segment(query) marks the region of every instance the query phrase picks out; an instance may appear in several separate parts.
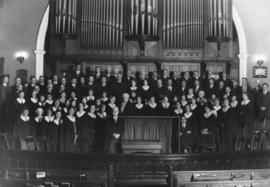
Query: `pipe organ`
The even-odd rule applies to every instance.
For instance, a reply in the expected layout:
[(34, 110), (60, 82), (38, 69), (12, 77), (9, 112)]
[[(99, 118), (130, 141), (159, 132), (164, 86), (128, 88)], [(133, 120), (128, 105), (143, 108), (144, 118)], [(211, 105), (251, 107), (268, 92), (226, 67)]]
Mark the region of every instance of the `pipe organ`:
[(163, 2), (163, 48), (203, 48), (204, 44), (204, 0), (167, 0)]
[(231, 11), (232, 5), (232, 0), (207, 0), (207, 13), (208, 11), (207, 18), (207, 27), (208, 31), (207, 35), (208, 39), (212, 40), (216, 38), (220, 38), (224, 40), (231, 38), (231, 34), (232, 20), (232, 9)]
[(143, 35), (158, 36), (158, 0), (129, 0), (128, 18), (129, 22), (128, 29), (128, 35), (132, 36), (133, 35)]
[(81, 30), (80, 35), (80, 39), (81, 47), (88, 48), (118, 48), (122, 46), (123, 40), (123, 0), (81, 0), (82, 2)]
[(77, 7), (78, 4), (77, 3), (78, 0), (54, 0), (56, 1), (51, 1), (51, 4), (53, 4), (54, 10), (54, 19), (53, 23), (54, 23), (53, 29), (53, 33), (55, 34), (62, 35), (66, 38), (71, 38), (76, 37), (77, 33), (77, 18), (78, 14)]
[(232, 0), (50, 0), (51, 6), (50, 30), (55, 34), (60, 35), (64, 38), (69, 39), (78, 35), (79, 47), (85, 49), (116, 49), (123, 50), (124, 42), (134, 41), (138, 41), (142, 52), (145, 50), (145, 41), (155, 41), (161, 45), (160, 49), (169, 50), (173, 49), (182, 50), (199, 50), (205, 48), (206, 42), (228, 42), (232, 36)]

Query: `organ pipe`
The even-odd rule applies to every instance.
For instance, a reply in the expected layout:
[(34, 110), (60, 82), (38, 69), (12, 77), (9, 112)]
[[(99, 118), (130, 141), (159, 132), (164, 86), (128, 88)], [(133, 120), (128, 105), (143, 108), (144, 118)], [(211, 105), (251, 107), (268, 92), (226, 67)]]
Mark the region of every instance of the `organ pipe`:
[(51, 1), (53, 9), (51, 14), (54, 15), (53, 18), (54, 29), (53, 30), (53, 34), (61, 35), (65, 38), (69, 38), (76, 37), (77, 31), (77, 0), (53, 0), (55, 1)]
[[(82, 2), (81, 30), (80, 28), (81, 33), (80, 37), (81, 45), (84, 48), (117, 48), (122, 46), (123, 40), (123, 0), (81, 0)], [(138, 1), (134, 0), (132, 1)]]

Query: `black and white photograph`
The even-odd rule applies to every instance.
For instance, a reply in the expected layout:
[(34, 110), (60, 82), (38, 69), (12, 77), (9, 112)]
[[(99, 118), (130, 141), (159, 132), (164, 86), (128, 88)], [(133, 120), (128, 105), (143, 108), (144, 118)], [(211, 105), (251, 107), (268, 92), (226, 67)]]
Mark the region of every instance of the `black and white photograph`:
[(267, 73), (270, 66), (270, 0), (69, 0), (0, 0), (0, 187), (270, 187), (270, 78)]

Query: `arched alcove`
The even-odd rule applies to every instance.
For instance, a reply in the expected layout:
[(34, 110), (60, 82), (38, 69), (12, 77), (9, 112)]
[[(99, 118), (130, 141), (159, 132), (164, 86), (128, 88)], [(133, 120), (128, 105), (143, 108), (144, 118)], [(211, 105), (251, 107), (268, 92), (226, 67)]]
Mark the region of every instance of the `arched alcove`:
[[(50, 9), (49, 5), (48, 5), (42, 18), (37, 38), (35, 54), (36, 56), (36, 75), (37, 77), (44, 74), (44, 56), (46, 52), (45, 49), (45, 45), (46, 33), (48, 28), (49, 16), (49, 9)], [(247, 77), (247, 57), (248, 59), (247, 48), (246, 37), (243, 25), (242, 24), (240, 17), (234, 5), (232, 10), (233, 12), (233, 20), (236, 28), (239, 41), (239, 52), (238, 56), (239, 60), (239, 74), (240, 82), (242, 77)]]

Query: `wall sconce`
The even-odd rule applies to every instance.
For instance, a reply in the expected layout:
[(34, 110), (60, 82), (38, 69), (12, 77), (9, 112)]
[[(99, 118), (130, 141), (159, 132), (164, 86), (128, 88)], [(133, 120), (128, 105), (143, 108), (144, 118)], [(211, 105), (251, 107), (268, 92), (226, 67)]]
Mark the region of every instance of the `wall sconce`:
[(16, 60), (20, 62), (20, 64), (22, 64), (24, 60), (28, 58), (28, 53), (24, 51), (18, 51), (20, 52), (16, 52), (15, 55)]
[(262, 66), (264, 62), (264, 60), (262, 59), (258, 60), (257, 59), (257, 64), (258, 66)]

